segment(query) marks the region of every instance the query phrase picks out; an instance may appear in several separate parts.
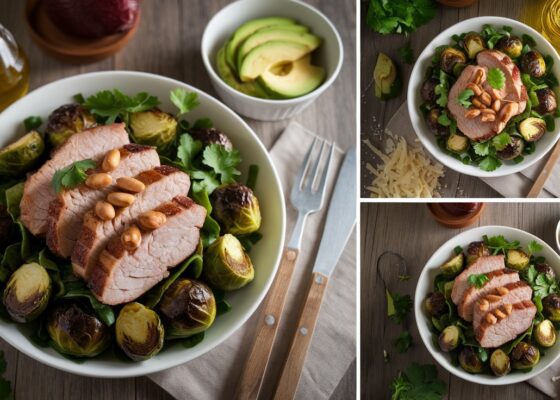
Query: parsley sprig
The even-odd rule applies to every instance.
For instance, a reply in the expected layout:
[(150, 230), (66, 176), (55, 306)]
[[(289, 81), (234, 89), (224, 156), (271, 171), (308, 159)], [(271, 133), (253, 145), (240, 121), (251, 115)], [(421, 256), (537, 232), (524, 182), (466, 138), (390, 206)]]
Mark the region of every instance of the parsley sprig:
[(483, 238), (484, 242), (492, 251), (494, 255), (500, 253), (504, 254), (510, 249), (518, 249), (520, 246), (520, 242), (516, 240), (514, 241), (510, 241), (506, 240), (504, 236), (501, 235), (490, 237), (484, 234)]
[(386, 290), (387, 304), (387, 314), (390, 319), (394, 322), (398, 324), (403, 323), (407, 316), (410, 312), (412, 308), (412, 300), (410, 295), (401, 295), (395, 292), (392, 293)]
[(534, 265), (530, 265), (528, 269), (524, 273), (525, 280), (529, 283), (533, 290), (533, 294), (534, 298), (538, 297), (542, 299), (550, 294), (557, 293), (560, 291), (560, 288), (555, 278), (550, 276), (545, 273), (539, 273)]
[(460, 93), (459, 94), (457, 98), (457, 102), (462, 106), (466, 108), (469, 108), (472, 104), (469, 100), (474, 94), (473, 90), (469, 89), (465, 89)]
[(421, 365), (417, 363), (412, 363), (405, 371), (401, 372), (397, 378), (395, 378), (391, 384), (392, 395), (390, 400), (441, 400), (446, 392), (446, 387), (444, 382), (438, 378), (437, 370), (435, 366), (431, 364)]
[(487, 80), (490, 86), (495, 89), (502, 89), (505, 85), (505, 76), (504, 72), (500, 69), (495, 67), (496, 68), (489, 68), (487, 76)]
[(52, 179), (52, 185), (55, 192), (60, 193), (63, 188), (73, 188), (84, 182), (87, 178), (86, 170), (95, 168), (97, 164), (92, 159), (85, 159), (87, 160), (78, 161), (65, 168), (56, 171)]
[(370, 0), (366, 18), (366, 22), (374, 31), (382, 34), (399, 33), (407, 33), (415, 31), (418, 27), (430, 21), (436, 15), (436, 6), (433, 0)]
[(471, 274), (468, 278), (467, 280), (469, 285), (478, 288), (482, 288), (489, 280), (488, 276), (485, 274)]
[(86, 108), (93, 114), (102, 120), (107, 124), (113, 123), (118, 119), (124, 122), (128, 122), (128, 118), (130, 113), (145, 111), (149, 110), (160, 104), (159, 99), (145, 92), (141, 92), (133, 96), (126, 95), (116, 88), (112, 90), (105, 90), (97, 93), (87, 98), (83, 105)]

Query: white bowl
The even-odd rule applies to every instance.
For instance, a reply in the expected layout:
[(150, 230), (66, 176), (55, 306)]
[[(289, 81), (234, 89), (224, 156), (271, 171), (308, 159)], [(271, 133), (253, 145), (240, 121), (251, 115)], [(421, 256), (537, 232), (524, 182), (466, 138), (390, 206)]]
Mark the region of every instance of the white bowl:
[(489, 385), (504, 385), (518, 383), (535, 377), (552, 365), (560, 356), (560, 340), (543, 354), (539, 363), (529, 372), (514, 372), (502, 377), (498, 377), (483, 374), (473, 375), (452, 364), (449, 356), (438, 348), (432, 339), (433, 335), (429, 327), (431, 323), (423, 307), (423, 301), (433, 289), (433, 282), (435, 277), (439, 272), (439, 266), (448, 260), (456, 246), (467, 247), (470, 242), (482, 240), (483, 235), (493, 236), (502, 235), (510, 241), (518, 240), (525, 249), (527, 244), (534, 240), (543, 246), (543, 250), (537, 254), (544, 257), (559, 277), (560, 275), (560, 256), (543, 240), (527, 232), (514, 228), (502, 226), (483, 226), (463, 232), (449, 240), (438, 249), (427, 262), (419, 278), (416, 289), (414, 303), (415, 318), (422, 341), (434, 359), (449, 372), (461, 378), (474, 383)]
[(0, 336), (14, 347), (37, 361), (68, 372), (89, 376), (117, 378), (139, 376), (161, 371), (192, 360), (210, 350), (225, 340), (251, 316), (266, 294), (276, 272), (283, 246), (285, 225), (284, 199), (279, 179), (266, 149), (249, 126), (231, 110), (209, 95), (187, 84), (171, 79), (151, 74), (125, 71), (111, 71), (79, 75), (51, 83), (34, 91), (18, 101), (0, 114), (0, 148), (24, 133), (22, 121), (30, 115), (42, 116), (44, 122), (52, 110), (63, 104), (73, 102), (72, 96), (81, 92), (85, 97), (104, 89), (117, 88), (129, 95), (144, 91), (159, 97), (162, 109), (172, 112), (176, 109), (169, 100), (170, 89), (181, 87), (198, 94), (200, 105), (186, 116), (191, 122), (198, 118), (209, 117), (217, 128), (227, 133), (236, 148), (240, 150), (243, 160), (240, 169), (245, 175), (249, 165), (255, 164), (260, 167), (256, 190), (261, 206), (263, 239), (252, 249), (251, 256), (257, 270), (254, 281), (246, 287), (227, 296), (232, 306), (231, 311), (217, 318), (201, 343), (189, 350), (177, 344), (146, 361), (137, 363), (125, 363), (110, 356), (92, 359), (78, 364), (63, 357), (52, 349), (34, 346), (20, 331), (17, 324), (0, 322)]
[(490, 24), (498, 28), (505, 25), (513, 27), (513, 34), (520, 36), (526, 34), (532, 36), (537, 44), (537, 49), (544, 55), (549, 54), (554, 60), (553, 70), (556, 76), (560, 78), (560, 56), (548, 41), (534, 29), (516, 20), (500, 17), (486, 16), (468, 19), (458, 23), (445, 30), (435, 37), (419, 56), (415, 64), (410, 78), (407, 95), (409, 115), (416, 134), (426, 149), (442, 164), (458, 172), (468, 175), (482, 177), (495, 177), (508, 175), (524, 170), (539, 160), (551, 149), (559, 138), (560, 128), (560, 118), (556, 118), (556, 128), (554, 132), (547, 132), (536, 144), (536, 149), (533, 154), (524, 155), (524, 161), (518, 164), (512, 162), (504, 161), (502, 167), (490, 172), (484, 171), (475, 165), (466, 165), (441, 150), (437, 144), (436, 137), (429, 128), (419, 108), (422, 103), (420, 92), (427, 68), (431, 65), (431, 58), (434, 54), (436, 47), (446, 44), (450, 44), (452, 35), (470, 31), (481, 32), (484, 24)]
[[(208, 22), (202, 38), (201, 51), (204, 64), (214, 88), (222, 100), (233, 109), (243, 115), (257, 120), (272, 121), (289, 118), (301, 112), (321, 95), (324, 91), (328, 89), (337, 77), (343, 62), (343, 48), (341, 39), (334, 25), (317, 9), (303, 2), (295, 0), (275, 1), (251, 0), (240, 0), (233, 2), (221, 10)], [(222, 80), (216, 71), (215, 64), (216, 54), (236, 29), (245, 22), (252, 19), (272, 16), (289, 17), (310, 28), (312, 33), (324, 39), (321, 45), (314, 53), (314, 59), (316, 63), (326, 69), (326, 79), (320, 87), (305, 95), (297, 98), (281, 100), (263, 99), (247, 95), (232, 88)]]

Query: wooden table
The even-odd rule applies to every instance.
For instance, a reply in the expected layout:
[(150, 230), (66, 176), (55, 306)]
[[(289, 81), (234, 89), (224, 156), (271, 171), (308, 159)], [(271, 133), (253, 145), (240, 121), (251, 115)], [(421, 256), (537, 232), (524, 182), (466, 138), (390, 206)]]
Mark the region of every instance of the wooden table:
[[(23, 24), (23, 9), (25, 1), (0, 1), (0, 23), (12, 32), (29, 57), (31, 68), (31, 89), (65, 77), (99, 70), (138, 70), (162, 75), (183, 81), (215, 95), (203, 65), (199, 49), (203, 31), (209, 19), (231, 1), (227, 0), (142, 1), (142, 20), (137, 34), (123, 51), (108, 59), (92, 65), (78, 66), (64, 64), (47, 56), (33, 44)], [(17, 399), (110, 399), (129, 400), (170, 398), (168, 394), (148, 379), (144, 378), (114, 380), (85, 378), (65, 373), (43, 365), (16, 351), (0, 339), (0, 350), (5, 351), (8, 364), (8, 378), (12, 381)], [(337, 81), (321, 98), (295, 119), (313, 131), (331, 140), (335, 140), (343, 150), (355, 145), (355, 88), (356, 74), (355, 30), (356, 10), (354, 1), (322, 0), (308, 0), (332, 20), (342, 37), (345, 53), (344, 65)], [(267, 147), (271, 146), (287, 124), (288, 120), (273, 123), (248, 120), (249, 124), (253, 127)], [(334, 399), (352, 398), (355, 391), (355, 364), (348, 371), (334, 395)]]
[[(361, 8), (361, 83), (361, 140), (369, 139), (379, 147), (383, 140), (379, 134), (400, 106), (406, 99), (406, 90), (413, 66), (403, 63), (398, 53), (398, 49), (404, 46), (406, 42), (404, 35), (389, 35), (383, 36), (374, 32), (365, 23), (365, 16), (367, 12), (367, 2), (361, 1)], [(482, 0), (467, 8), (459, 9), (440, 6), (435, 18), (425, 25), (421, 26), (416, 32), (410, 35), (411, 45), (416, 57), (436, 35), (450, 26), (458, 22), (472, 17), (488, 15), (500, 16), (518, 19), (524, 0)], [(400, 67), (403, 80), (403, 89), (399, 97), (383, 102), (374, 97), (373, 72), (379, 51), (383, 52), (393, 59)], [(450, 169), (446, 169), (446, 180), (447, 186), (442, 193), (444, 197), (469, 197), (473, 198), (494, 197), (502, 196), (477, 178), (460, 174)], [(362, 182), (371, 182), (372, 176), (365, 168), (365, 163), (373, 158), (373, 154), (365, 145), (361, 144), (361, 170)], [(362, 185), (361, 197), (369, 197), (368, 193), (364, 190)]]
[[(383, 355), (384, 348), (391, 351), (390, 340), (400, 333), (403, 329), (386, 318), (386, 303), (383, 284), (377, 274), (376, 265), (379, 255), (388, 249), (401, 254), (405, 259), (411, 279), (406, 282), (401, 282), (390, 290), (413, 296), (417, 280), (424, 265), (435, 251), (445, 242), (462, 231), (477, 226), (500, 224), (525, 230), (541, 238), (555, 248), (555, 226), (560, 217), (560, 203), (488, 203), (481, 219), (473, 226), (463, 229), (448, 229), (437, 224), (424, 203), (392, 204), (371, 203), (361, 205), (361, 352), (361, 393), (363, 399), (390, 399), (390, 384), (397, 374), (413, 362), (436, 364), (420, 340), (413, 315), (409, 316), (406, 323), (414, 339), (415, 346), (404, 354), (390, 353), (390, 361), (385, 363)], [(439, 375), (446, 383), (448, 393), (446, 399), (455, 400), (488, 399), (547, 399), (549, 398), (528, 384), (494, 387), (478, 385), (464, 381), (447, 372), (439, 366)]]

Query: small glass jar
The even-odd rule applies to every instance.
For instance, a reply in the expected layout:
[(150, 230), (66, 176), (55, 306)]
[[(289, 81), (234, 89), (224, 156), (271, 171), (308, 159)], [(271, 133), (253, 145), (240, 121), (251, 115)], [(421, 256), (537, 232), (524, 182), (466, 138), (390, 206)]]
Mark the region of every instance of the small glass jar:
[(27, 57), (21, 48), (16, 42), (12, 34), (0, 24), (0, 112), (4, 109), (27, 93), (29, 85), (29, 65)]

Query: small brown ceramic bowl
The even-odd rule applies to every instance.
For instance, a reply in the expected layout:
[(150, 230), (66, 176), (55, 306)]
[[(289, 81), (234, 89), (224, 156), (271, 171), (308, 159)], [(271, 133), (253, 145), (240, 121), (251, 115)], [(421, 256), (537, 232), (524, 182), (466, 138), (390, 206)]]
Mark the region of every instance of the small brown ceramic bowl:
[(458, 229), (459, 228), (463, 228), (473, 224), (479, 219), (485, 206), (485, 203), (477, 203), (478, 205), (474, 211), (464, 215), (456, 215), (443, 208), (441, 203), (430, 203), (427, 205), (430, 212), (436, 221), (445, 227)]
[(141, 10), (139, 10), (137, 17), (131, 29), (126, 32), (115, 34), (93, 39), (78, 37), (69, 35), (61, 31), (49, 18), (44, 7), (44, 2), (40, 0), (27, 0), (25, 10), (24, 19), (31, 36), (33, 40), (39, 47), (52, 56), (62, 61), (77, 64), (84, 64), (96, 62), (106, 58), (114, 54), (123, 48), (134, 35), (138, 28), (140, 22)]

